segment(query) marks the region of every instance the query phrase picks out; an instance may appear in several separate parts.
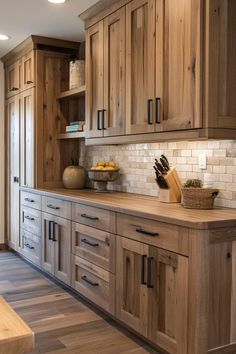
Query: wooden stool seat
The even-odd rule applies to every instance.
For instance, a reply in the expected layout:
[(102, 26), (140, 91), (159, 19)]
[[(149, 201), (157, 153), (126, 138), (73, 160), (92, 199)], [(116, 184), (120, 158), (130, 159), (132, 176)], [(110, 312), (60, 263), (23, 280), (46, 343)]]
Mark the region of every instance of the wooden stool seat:
[(34, 347), (34, 334), (28, 326), (16, 313), (6, 302), (1, 296), (0, 299), (0, 354), (24, 354), (28, 353), (32, 351)]

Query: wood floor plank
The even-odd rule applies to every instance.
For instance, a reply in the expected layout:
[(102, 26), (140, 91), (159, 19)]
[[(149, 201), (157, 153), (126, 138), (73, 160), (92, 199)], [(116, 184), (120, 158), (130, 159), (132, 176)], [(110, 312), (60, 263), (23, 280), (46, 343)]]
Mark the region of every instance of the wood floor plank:
[(84, 303), (80, 301), (69, 292), (63, 289), (25, 262), (14, 253), (4, 251), (0, 253), (0, 295), (4, 297), (14, 309), (33, 330), (35, 333), (35, 350), (30, 354), (144, 354), (148, 353), (153, 354), (159, 354), (156, 350), (150, 347), (140, 339), (134, 336), (124, 329), (117, 325), (105, 315), (101, 316)]

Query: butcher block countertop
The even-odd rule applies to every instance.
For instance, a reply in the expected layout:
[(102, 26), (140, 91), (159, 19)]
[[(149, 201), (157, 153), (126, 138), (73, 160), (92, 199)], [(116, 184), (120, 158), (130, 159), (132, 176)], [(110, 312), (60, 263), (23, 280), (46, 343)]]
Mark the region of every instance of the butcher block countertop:
[(34, 335), (32, 331), (25, 323), (15, 312), (5, 301), (1, 296), (0, 298), (0, 354), (24, 354), (28, 353), (32, 351), (34, 346)]
[(117, 192), (103, 193), (98, 193), (91, 189), (76, 190), (60, 189), (33, 189), (21, 187), (21, 189), (29, 192), (36, 193), (65, 200), (84, 204), (131, 215), (160, 221), (172, 224), (198, 229), (208, 229), (224, 227), (236, 227), (236, 209), (226, 208), (216, 208), (212, 210), (203, 210), (185, 209), (179, 204), (174, 203), (172, 204), (162, 203), (157, 200), (159, 198), (128, 193)]

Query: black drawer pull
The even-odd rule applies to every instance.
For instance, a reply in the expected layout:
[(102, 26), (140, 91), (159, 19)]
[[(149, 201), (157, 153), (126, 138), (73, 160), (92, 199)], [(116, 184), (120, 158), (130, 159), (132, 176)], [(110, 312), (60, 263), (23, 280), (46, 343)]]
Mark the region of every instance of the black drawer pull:
[(156, 124), (160, 124), (161, 123), (159, 117), (159, 106), (160, 98), (158, 97), (156, 98), (155, 99), (155, 120)]
[(56, 236), (56, 227), (57, 223), (55, 222), (52, 223), (53, 227), (52, 236), (53, 234), (52, 239), (52, 241), (55, 242), (57, 241)]
[(52, 205), (53, 204), (48, 204), (47, 207), (54, 210), (59, 210), (60, 208), (60, 207)]
[(97, 243), (93, 243), (89, 241), (86, 239), (81, 239), (81, 242), (93, 247), (97, 247), (100, 245)]
[(18, 91), (20, 89), (16, 87), (14, 87), (9, 90), (11, 92)]
[(90, 216), (86, 214), (81, 214), (81, 217), (84, 218), (94, 221), (99, 220), (99, 218), (97, 217)]
[(81, 276), (81, 279), (86, 282), (90, 285), (94, 287), (100, 286), (98, 285), (100, 284), (93, 282), (86, 277), (88, 276), (83, 275), (85, 276)]
[(153, 100), (152, 99), (148, 99), (147, 102), (147, 123), (148, 125), (152, 125), (153, 124), (151, 120), (151, 104)]
[(159, 236), (159, 233), (155, 232), (148, 231), (144, 230), (141, 228), (137, 228), (136, 231), (137, 232), (145, 235), (152, 236), (152, 237)]
[(23, 245), (31, 250), (34, 250), (36, 248), (27, 243), (26, 243)]
[(24, 218), (28, 220), (33, 221), (36, 219), (32, 217), (26, 215)]
[(33, 81), (29, 80), (25, 82), (27, 83), (25, 84), (33, 84)]
[(36, 202), (34, 200), (29, 198), (25, 198), (24, 200), (28, 202), (32, 203)]
[(97, 130), (102, 130), (102, 128), (100, 126), (100, 113), (104, 112), (102, 111), (104, 110), (98, 110), (97, 113)]
[(153, 257), (149, 257), (147, 261), (147, 288), (153, 288), (152, 281), (152, 265)]
[(145, 261), (147, 257), (146, 255), (142, 255), (141, 258), (141, 283), (142, 285), (146, 285), (147, 283), (145, 281)]

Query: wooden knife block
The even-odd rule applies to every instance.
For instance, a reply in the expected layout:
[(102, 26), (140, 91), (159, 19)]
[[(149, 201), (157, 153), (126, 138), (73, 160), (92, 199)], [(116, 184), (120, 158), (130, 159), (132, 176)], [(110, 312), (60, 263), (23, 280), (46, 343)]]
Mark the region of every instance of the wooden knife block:
[(160, 202), (169, 203), (180, 203), (181, 201), (181, 189), (182, 185), (177, 172), (175, 168), (172, 168), (164, 177), (169, 187), (169, 189), (160, 189), (159, 200)]

